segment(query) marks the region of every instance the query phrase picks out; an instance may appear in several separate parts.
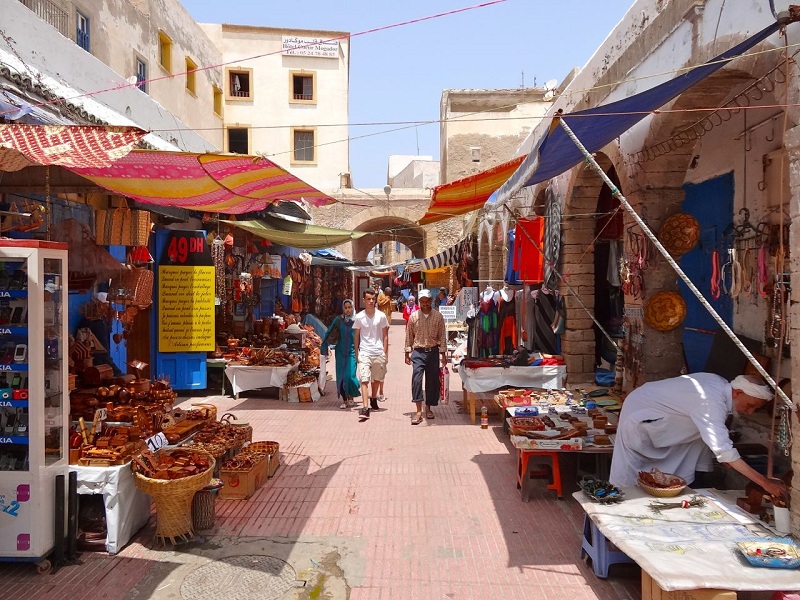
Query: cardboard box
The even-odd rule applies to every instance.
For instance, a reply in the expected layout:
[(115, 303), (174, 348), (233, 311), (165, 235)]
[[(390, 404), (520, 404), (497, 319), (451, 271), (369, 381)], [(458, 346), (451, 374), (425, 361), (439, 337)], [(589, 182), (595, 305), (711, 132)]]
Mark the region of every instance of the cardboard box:
[(268, 477), (269, 462), (266, 458), (256, 464), (248, 471), (234, 471), (221, 468), (219, 476), (223, 482), (223, 486), (219, 493), (220, 499), (246, 499), (250, 497), (261, 487)]
[(275, 452), (275, 453), (268, 455), (267, 462), (267, 478), (272, 478), (280, 465), (280, 458), (281, 456), (280, 451)]
[(538, 450), (581, 450), (583, 446), (583, 439), (579, 437), (567, 439), (552, 440), (546, 439), (532, 439), (522, 436), (512, 436), (511, 439), (513, 444), (519, 449)]
[(319, 386), (316, 380), (310, 383), (294, 387), (283, 387), (280, 394), (280, 399), (291, 403), (306, 402), (317, 402), (320, 398)]

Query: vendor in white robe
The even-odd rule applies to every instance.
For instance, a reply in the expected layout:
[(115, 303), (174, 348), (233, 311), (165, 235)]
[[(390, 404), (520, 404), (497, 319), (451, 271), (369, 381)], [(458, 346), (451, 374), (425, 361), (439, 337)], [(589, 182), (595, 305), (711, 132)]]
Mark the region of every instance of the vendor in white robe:
[(733, 468), (772, 495), (779, 496), (784, 494), (785, 488), (781, 482), (769, 480), (748, 465), (734, 448), (725, 424), (727, 416), (733, 411), (737, 414), (751, 414), (774, 396), (771, 389), (746, 376), (739, 376), (730, 383), (718, 375), (707, 373), (697, 373), (645, 384), (631, 392), (624, 401), (615, 440), (609, 481), (618, 486), (635, 486), (639, 472), (657, 468), (664, 472), (677, 474), (690, 483), (694, 481), (696, 472), (709, 472), (713, 470), (713, 458)]

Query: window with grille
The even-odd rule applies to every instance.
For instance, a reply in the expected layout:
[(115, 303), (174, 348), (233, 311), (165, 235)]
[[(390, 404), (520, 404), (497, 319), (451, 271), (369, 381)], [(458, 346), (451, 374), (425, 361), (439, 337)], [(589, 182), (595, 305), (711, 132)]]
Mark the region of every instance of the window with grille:
[(231, 70), (229, 73), (229, 96), (233, 98), (247, 99), (251, 98), (251, 75), (250, 71), (237, 71)]
[(315, 133), (313, 129), (293, 129), (293, 162), (315, 162)]
[(80, 12), (76, 10), (76, 41), (79, 46), (88, 52), (90, 49), (90, 23), (88, 18)]
[(246, 128), (228, 128), (228, 151), (232, 153), (245, 154), (249, 154), (249, 130)]
[(136, 67), (136, 75), (137, 87), (143, 92), (147, 93), (147, 81), (148, 77), (147, 70), (147, 63), (143, 60), (137, 56), (135, 59)]
[(302, 74), (292, 73), (292, 99), (295, 101), (302, 101), (309, 102), (315, 100), (315, 77), (311, 74)]

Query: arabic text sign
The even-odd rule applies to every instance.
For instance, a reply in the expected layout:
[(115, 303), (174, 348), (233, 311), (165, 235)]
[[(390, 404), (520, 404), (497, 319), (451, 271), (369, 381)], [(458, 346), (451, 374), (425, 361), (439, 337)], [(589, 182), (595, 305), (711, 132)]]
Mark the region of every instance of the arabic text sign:
[(339, 58), (339, 40), (328, 40), (324, 38), (292, 36), (282, 36), (282, 47), (281, 54), (292, 56), (303, 56), (329, 58)]

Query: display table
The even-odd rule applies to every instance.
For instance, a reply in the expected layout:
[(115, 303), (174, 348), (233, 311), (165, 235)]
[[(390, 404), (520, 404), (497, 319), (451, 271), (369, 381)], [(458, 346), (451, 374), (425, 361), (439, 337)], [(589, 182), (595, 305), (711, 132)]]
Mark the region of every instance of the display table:
[[(648, 506), (657, 499), (636, 487), (622, 488), (626, 499), (617, 504), (601, 505), (592, 501), (582, 491), (573, 494), (600, 533), (642, 568), (642, 599), (687, 597), (719, 600), (736, 598), (736, 591), (755, 591), (800, 590), (800, 570), (754, 568), (748, 564), (736, 548), (735, 539), (755, 536), (774, 536), (756, 517), (741, 510), (714, 490), (691, 490), (677, 497), (663, 500), (670, 502), (690, 500), (694, 492), (710, 498), (705, 507), (666, 510), (659, 514), (653, 512)], [(675, 590), (692, 591), (688, 594), (673, 595), (668, 593)]]
[(238, 365), (230, 364), (225, 369), (225, 374), (231, 384), (233, 394), (238, 399), (240, 392), (255, 389), (267, 387), (282, 387), (286, 384), (287, 378), (289, 373), (298, 369), (298, 365), (287, 366), (283, 367)]
[(469, 409), (471, 423), (476, 424), (476, 414), (475, 410), (476, 394), (496, 391), (505, 386), (525, 388), (562, 388), (566, 373), (566, 365), (541, 366), (482, 367), (475, 369), (470, 369), (461, 364), (458, 369), (458, 373), (461, 379), (464, 401)]
[(150, 516), (151, 501), (149, 496), (140, 491), (134, 484), (130, 463), (124, 465), (105, 467), (89, 467), (70, 465), (69, 470), (77, 473), (77, 494), (102, 494), (105, 510), (107, 531), (106, 550), (111, 554), (116, 554), (127, 544), (135, 533), (146, 524)]

